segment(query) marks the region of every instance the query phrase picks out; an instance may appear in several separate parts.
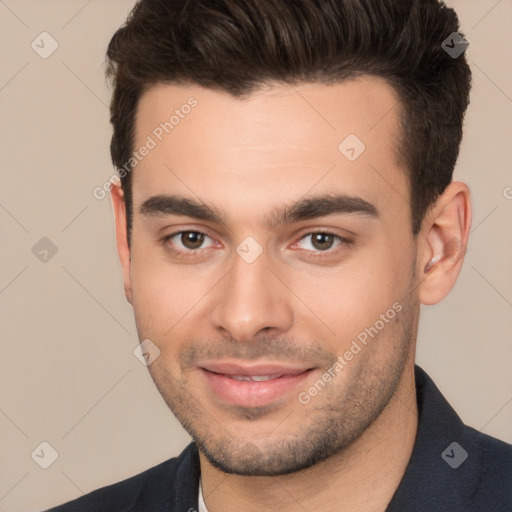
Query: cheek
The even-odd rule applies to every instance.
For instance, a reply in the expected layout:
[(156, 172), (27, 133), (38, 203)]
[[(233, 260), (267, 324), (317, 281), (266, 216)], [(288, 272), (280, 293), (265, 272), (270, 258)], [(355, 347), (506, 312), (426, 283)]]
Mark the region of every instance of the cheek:
[(183, 291), (180, 285), (169, 271), (169, 266), (159, 261), (149, 251), (133, 249), (132, 253), (131, 270), (131, 277), (133, 296), (133, 306), (138, 327), (140, 332), (147, 337), (161, 338), (166, 331), (171, 328), (180, 314), (179, 307), (181, 302), (176, 299)]
[(371, 326), (396, 303), (402, 303), (411, 285), (412, 255), (407, 248), (402, 245), (399, 251), (392, 242), (387, 242), (384, 237), (368, 247), (362, 249), (341, 265), (326, 272), (305, 271), (294, 273), (291, 287), (303, 304), (297, 303), (299, 314), (309, 318), (308, 322), (319, 325), (322, 331), (328, 333), (327, 339), (332, 339), (337, 348), (351, 342), (361, 331)]
[(201, 315), (203, 299), (211, 287), (215, 277), (204, 272), (200, 272), (191, 265), (174, 265), (167, 261), (164, 255), (156, 254), (158, 251), (146, 249), (139, 250), (135, 249), (132, 253), (131, 276), (133, 299), (132, 303), (138, 328), (140, 335), (163, 342), (170, 337), (175, 337), (187, 324), (191, 318)]

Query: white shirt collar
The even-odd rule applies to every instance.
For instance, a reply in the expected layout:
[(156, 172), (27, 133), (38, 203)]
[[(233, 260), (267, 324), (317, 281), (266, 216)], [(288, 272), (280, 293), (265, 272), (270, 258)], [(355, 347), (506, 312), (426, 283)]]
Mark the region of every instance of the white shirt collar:
[(202, 486), (201, 477), (199, 480), (199, 484), (198, 503), (198, 508), (199, 508), (198, 512), (208, 512), (208, 511), (205, 504), (202, 490)]

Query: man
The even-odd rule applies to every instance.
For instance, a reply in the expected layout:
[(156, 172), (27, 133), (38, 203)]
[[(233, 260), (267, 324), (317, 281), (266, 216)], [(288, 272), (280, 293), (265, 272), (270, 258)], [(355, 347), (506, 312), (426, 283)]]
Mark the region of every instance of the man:
[(472, 221), (468, 186), (451, 180), (460, 145), (471, 80), (455, 12), (435, 0), (216, 0), (177, 1), (141, 0), (108, 47), (108, 75), (115, 84), (110, 112), (114, 131), (110, 150), (122, 184), (108, 183), (115, 211), (118, 249), (123, 270), (126, 297), (133, 307), (142, 351), (155, 385), (194, 441), (178, 456), (127, 480), (96, 491), (53, 511), (303, 511), (512, 511), (512, 447), (464, 425), (423, 370), (414, 365), (420, 305), (438, 304), (453, 288), (462, 265)]

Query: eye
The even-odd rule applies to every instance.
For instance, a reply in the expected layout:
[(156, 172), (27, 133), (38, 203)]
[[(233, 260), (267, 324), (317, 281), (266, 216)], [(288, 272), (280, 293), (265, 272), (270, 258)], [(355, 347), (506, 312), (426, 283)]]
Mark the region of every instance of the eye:
[(180, 231), (167, 236), (163, 239), (163, 243), (174, 252), (191, 252), (207, 247), (202, 247), (205, 242), (209, 240), (211, 242), (208, 247), (215, 246), (215, 242), (210, 237), (204, 233), (199, 231)]
[(324, 232), (314, 232), (306, 235), (296, 244), (299, 248), (316, 252), (326, 252), (342, 244), (348, 245), (352, 242), (336, 234)]

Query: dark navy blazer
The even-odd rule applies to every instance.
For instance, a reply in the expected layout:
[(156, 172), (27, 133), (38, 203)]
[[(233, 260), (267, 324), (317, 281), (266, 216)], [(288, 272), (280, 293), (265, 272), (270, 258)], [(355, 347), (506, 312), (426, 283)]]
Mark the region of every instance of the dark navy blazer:
[[(416, 366), (415, 370), (419, 417), (419, 425), (414, 449), (404, 476), (385, 512), (512, 512), (512, 445), (483, 434), (463, 423), (432, 381), (422, 369)], [(172, 458), (127, 480), (99, 489), (66, 504), (53, 508), (49, 512), (193, 512), (198, 510), (198, 490), (200, 469), (197, 446), (192, 442), (177, 458)]]

